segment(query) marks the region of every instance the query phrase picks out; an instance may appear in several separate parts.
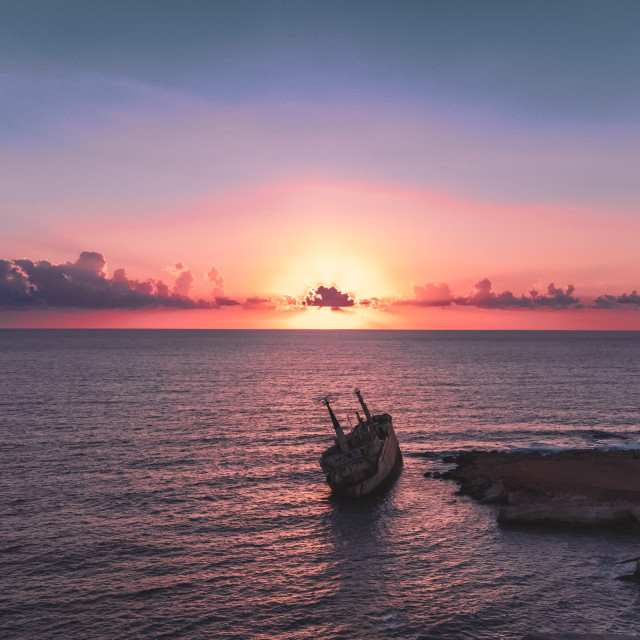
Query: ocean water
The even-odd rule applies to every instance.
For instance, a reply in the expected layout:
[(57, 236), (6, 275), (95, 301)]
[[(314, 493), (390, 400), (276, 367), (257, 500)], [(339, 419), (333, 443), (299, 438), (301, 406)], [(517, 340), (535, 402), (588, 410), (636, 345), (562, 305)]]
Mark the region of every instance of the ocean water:
[[(588, 531), (502, 529), (496, 524), (495, 509), (456, 495), (455, 483), (422, 477), (425, 471), (442, 468), (442, 454), (472, 449), (558, 449), (574, 447), (640, 448), (640, 333), (607, 332), (32, 331), (1, 330), (0, 335), (0, 636), (7, 638), (187, 638), (365, 639), (518, 638), (529, 630), (636, 633), (640, 626), (640, 586), (614, 580), (623, 570), (615, 561), (640, 554), (640, 530)], [(316, 459), (333, 438), (328, 414), (313, 398), (328, 392), (341, 393), (333, 405), (340, 420), (358, 405), (352, 390), (357, 384), (372, 410), (391, 413), (405, 459), (403, 474), (387, 493), (358, 502), (334, 501)]]

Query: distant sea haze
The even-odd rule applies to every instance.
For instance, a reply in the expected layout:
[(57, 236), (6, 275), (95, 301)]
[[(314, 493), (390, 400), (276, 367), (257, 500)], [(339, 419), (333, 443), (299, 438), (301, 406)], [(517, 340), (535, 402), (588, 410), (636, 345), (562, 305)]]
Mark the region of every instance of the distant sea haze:
[[(640, 332), (501, 332), (0, 330), (0, 506), (0, 636), (10, 638), (164, 637), (168, 638), (385, 639), (517, 638), (531, 631), (635, 634), (640, 626), (637, 585), (615, 581), (621, 567), (614, 562), (640, 554), (637, 529), (600, 532), (500, 529), (493, 508), (456, 495), (456, 484), (424, 477), (424, 471), (447, 468), (440, 456), (470, 449), (541, 450), (594, 447), (640, 448)], [(340, 394), (332, 405), (345, 427), (357, 408), (356, 385), (373, 412), (390, 412), (406, 463), (398, 482), (385, 494), (356, 502), (340, 502), (331, 497), (317, 459), (334, 438), (329, 415), (313, 398), (331, 392)]]

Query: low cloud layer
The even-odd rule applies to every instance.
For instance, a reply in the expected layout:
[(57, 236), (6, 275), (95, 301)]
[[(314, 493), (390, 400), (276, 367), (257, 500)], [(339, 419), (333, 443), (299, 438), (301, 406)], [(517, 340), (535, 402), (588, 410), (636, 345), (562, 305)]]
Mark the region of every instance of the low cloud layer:
[(189, 295), (194, 279), (190, 270), (182, 263), (176, 263), (170, 270), (176, 279), (172, 289), (161, 280), (149, 279), (142, 281), (128, 278), (124, 269), (117, 269), (110, 278), (105, 271), (106, 262), (101, 253), (84, 251), (75, 262), (68, 262), (57, 265), (45, 260), (34, 262), (27, 259), (0, 260), (0, 308), (18, 309), (51, 307), (58, 308), (101, 309), (146, 309), (160, 307), (187, 309), (210, 309), (238, 305), (237, 301), (220, 295), (211, 300), (193, 298)]
[(398, 300), (393, 304), (400, 305), (426, 307), (441, 307), (455, 305), (491, 309), (534, 309), (538, 308), (565, 309), (572, 307), (577, 308), (580, 302), (578, 298), (572, 296), (575, 290), (574, 285), (568, 285), (566, 290), (556, 286), (552, 283), (548, 285), (546, 293), (542, 294), (536, 290), (532, 290), (526, 295), (517, 296), (507, 290), (499, 293), (492, 290), (492, 282), (486, 278), (477, 282), (473, 287), (473, 291), (468, 296), (454, 296), (448, 284), (442, 283), (438, 284), (428, 283), (423, 286), (419, 285), (414, 286), (414, 299)]
[(640, 296), (636, 290), (635, 290), (628, 294), (624, 294), (617, 296), (606, 294), (597, 297), (594, 301), (593, 307), (600, 309), (613, 309), (627, 307), (633, 305), (640, 306)]
[(165, 269), (175, 278), (172, 284), (151, 278), (139, 280), (129, 278), (124, 268), (118, 268), (109, 277), (104, 256), (100, 252), (85, 251), (73, 262), (54, 264), (46, 260), (32, 261), (28, 259), (0, 260), (0, 309), (61, 308), (92, 309), (148, 309), (161, 307), (183, 309), (216, 309), (239, 307), (249, 311), (300, 311), (325, 308), (340, 311), (356, 308), (388, 310), (400, 307), (449, 307), (454, 306), (504, 310), (517, 309), (529, 310), (542, 309), (558, 310), (575, 309), (640, 309), (640, 295), (637, 290), (617, 295), (603, 293), (589, 304), (581, 303), (572, 284), (562, 288), (551, 282), (543, 293), (533, 288), (526, 294), (515, 295), (510, 291), (494, 291), (490, 280), (485, 278), (476, 282), (468, 296), (456, 296), (447, 283), (430, 283), (413, 285), (413, 297), (407, 299), (359, 298), (351, 293), (341, 291), (336, 285), (319, 285), (301, 296), (283, 295), (273, 297), (254, 295), (241, 302), (225, 295), (223, 278), (214, 266), (205, 276), (212, 286), (211, 299), (196, 298), (190, 295), (196, 278), (186, 264), (178, 262)]
[(413, 286), (413, 297), (406, 299), (384, 299), (376, 298), (360, 299), (349, 293), (342, 292), (334, 285), (329, 286), (322, 285), (310, 290), (302, 300), (292, 297), (281, 300), (279, 307), (298, 308), (327, 307), (337, 311), (352, 307), (360, 307), (384, 309), (402, 306), (417, 307), (445, 307), (453, 305), (488, 309), (535, 309), (542, 308), (555, 309), (582, 308), (579, 299), (573, 296), (575, 289), (572, 284), (564, 288), (549, 284), (545, 293), (534, 290), (529, 291), (527, 295), (515, 295), (509, 291), (497, 292), (492, 289), (492, 283), (486, 278), (474, 284), (471, 294), (464, 296), (456, 296), (447, 283), (429, 283)]
[(442, 283), (438, 284), (432, 283), (428, 283), (424, 285), (413, 285), (414, 298), (406, 300), (398, 301), (398, 304), (426, 307), (448, 306), (452, 304), (454, 300), (452, 293), (448, 284)]
[(537, 308), (565, 309), (579, 304), (579, 299), (572, 296), (575, 290), (573, 285), (569, 284), (565, 290), (556, 286), (552, 283), (548, 285), (546, 294), (542, 294), (536, 290), (531, 290), (528, 295), (516, 296), (508, 290), (500, 293), (492, 292), (492, 283), (486, 278), (474, 284), (474, 291), (469, 296), (455, 299), (455, 304), (487, 308), (503, 309), (516, 308), (532, 309)]
[(246, 310), (261, 311), (272, 311), (278, 308), (278, 303), (269, 297), (252, 296), (247, 298), (243, 304), (243, 308)]

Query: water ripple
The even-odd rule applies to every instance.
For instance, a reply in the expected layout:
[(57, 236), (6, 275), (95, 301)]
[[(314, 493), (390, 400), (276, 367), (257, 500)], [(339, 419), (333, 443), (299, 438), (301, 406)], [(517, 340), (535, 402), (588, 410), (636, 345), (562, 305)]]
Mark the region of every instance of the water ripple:
[[(632, 633), (640, 626), (637, 585), (616, 582), (617, 560), (638, 554), (637, 531), (603, 533), (503, 530), (496, 525), (494, 509), (454, 495), (455, 485), (423, 478), (424, 470), (446, 468), (440, 456), (476, 448), (552, 450), (573, 447), (639, 447), (640, 337), (635, 334), (396, 332), (110, 332), (0, 331), (2, 446), (0, 450), (0, 630), (5, 637), (71, 638), (104, 637), (339, 639), (515, 638), (532, 629)], [(405, 470), (389, 493), (348, 504), (331, 498), (316, 459), (332, 438), (327, 418), (312, 399), (325, 389), (345, 392), (336, 403), (339, 418), (356, 407), (349, 390), (358, 384), (373, 409), (392, 412), (405, 457)]]

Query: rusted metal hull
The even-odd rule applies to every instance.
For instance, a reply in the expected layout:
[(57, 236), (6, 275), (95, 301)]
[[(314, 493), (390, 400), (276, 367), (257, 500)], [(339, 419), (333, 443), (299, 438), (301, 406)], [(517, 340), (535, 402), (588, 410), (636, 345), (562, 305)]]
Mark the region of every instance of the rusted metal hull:
[(391, 431), (388, 436), (386, 445), (387, 445), (380, 458), (378, 472), (372, 476), (358, 483), (340, 490), (334, 491), (337, 495), (343, 495), (347, 497), (359, 498), (368, 495), (381, 491), (391, 485), (397, 478), (403, 466), (403, 459), (395, 433), (391, 427)]
[(392, 484), (399, 474), (403, 465), (403, 461), (398, 441), (391, 422), (391, 416), (386, 414), (382, 416), (375, 416), (374, 421), (381, 418), (378, 429), (381, 437), (379, 441), (380, 447), (375, 454), (364, 458), (357, 458), (346, 463), (337, 462), (338, 458), (333, 448), (328, 449), (321, 459), (321, 465), (334, 495), (352, 498), (359, 498), (382, 490)]

